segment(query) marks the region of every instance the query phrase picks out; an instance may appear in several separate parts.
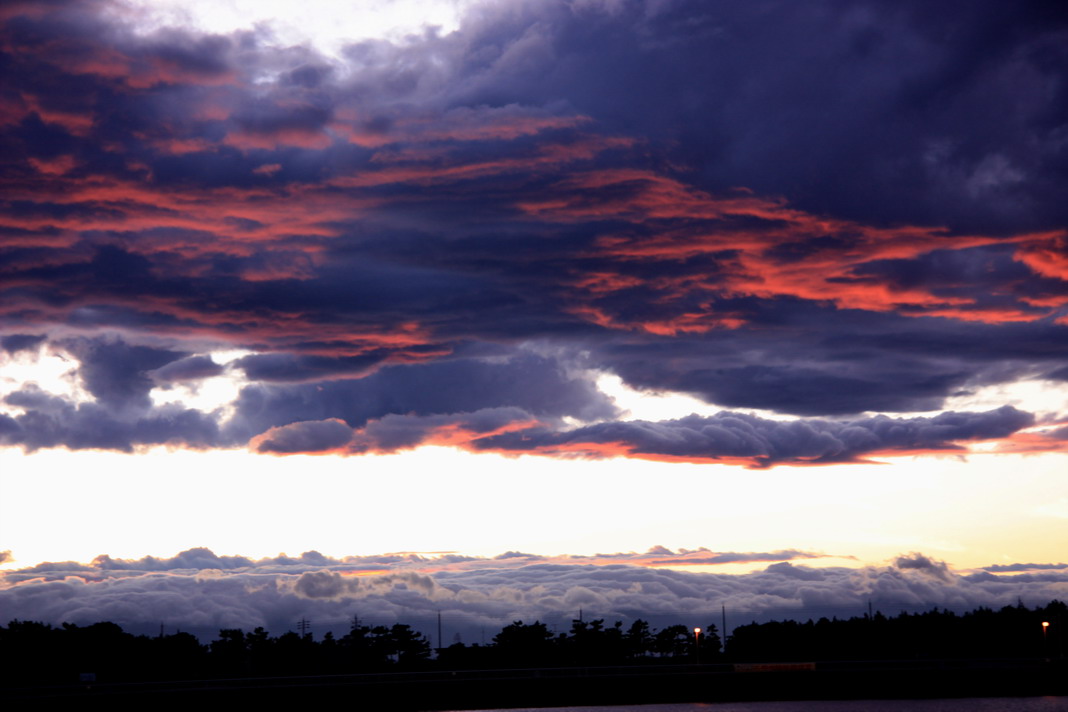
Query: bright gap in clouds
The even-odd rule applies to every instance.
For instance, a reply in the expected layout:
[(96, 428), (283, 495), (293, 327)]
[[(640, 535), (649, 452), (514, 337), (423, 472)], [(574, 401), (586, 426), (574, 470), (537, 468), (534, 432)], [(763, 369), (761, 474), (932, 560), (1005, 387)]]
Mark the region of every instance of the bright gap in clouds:
[(796, 420), (794, 416), (783, 415), (772, 411), (748, 408), (725, 408), (705, 402), (693, 396), (683, 393), (665, 391), (661, 392), (643, 391), (627, 386), (621, 377), (610, 373), (598, 373), (595, 380), (598, 390), (611, 397), (617, 406), (625, 411), (618, 420), (628, 421), (635, 420), (658, 421), (682, 418), (692, 414), (703, 416), (712, 416), (723, 410), (741, 412), (770, 420)]
[(235, 411), (235, 403), (240, 394), (240, 390), (251, 383), (243, 374), (239, 368), (230, 368), (230, 363), (256, 352), (235, 349), (226, 351), (217, 351), (206, 354), (217, 364), (227, 369), (220, 375), (188, 382), (180, 382), (158, 385), (150, 391), (149, 396), (156, 407), (170, 403), (176, 403), (188, 408), (192, 408), (208, 413), (219, 410), (220, 422), (224, 422), (232, 417)]
[[(1060, 561), (1068, 531), (1068, 517), (1050, 503), (1050, 486), (1063, 475), (1068, 456), (977, 456), (967, 463), (951, 458), (896, 458), (886, 466), (853, 465), (748, 471), (733, 467), (626, 460), (555, 460), (533, 456), (476, 455), (446, 448), (428, 447), (385, 456), (256, 456), (242, 450), (198, 452), (157, 448), (139, 457), (106, 452), (49, 450), (27, 455), (12, 449), (0, 450), (5, 490), (0, 506), (0, 550), (11, 549), (14, 559), (2, 568), (22, 568), (46, 560), (87, 560), (104, 553), (116, 558), (165, 557), (201, 545), (221, 554), (257, 558), (315, 550), (330, 556), (367, 555), (400, 551), (453, 551), (476, 556), (494, 556), (509, 550), (548, 555), (642, 552), (657, 544), (673, 549), (706, 547), (717, 552), (768, 552), (790, 549), (856, 558), (854, 565), (882, 561), (915, 550), (962, 568), (1023, 561)], [(811, 566), (842, 564), (844, 560), (809, 559), (799, 562)], [(1016, 472), (1011, 489), (1006, 487), (1006, 471)], [(760, 562), (730, 571), (767, 566)]]
[(74, 403), (92, 402), (94, 397), (85, 390), (77, 373), (79, 364), (76, 359), (55, 349), (46, 347), (42, 349), (29, 349), (10, 354), (0, 350), (0, 413), (11, 415), (22, 413), (22, 408), (5, 404), (3, 400), (5, 396), (33, 385), (46, 393), (66, 399)]
[(990, 385), (947, 398), (944, 410), (969, 411), (981, 411), (994, 409), (1005, 405), (1009, 405), (1041, 415), (1046, 414), (1063, 418), (1068, 417), (1068, 382), (1034, 379)]
[(276, 46), (309, 44), (324, 54), (338, 57), (344, 44), (369, 39), (401, 40), (407, 35), (420, 34), (435, 26), (442, 35), (456, 30), (466, 9), (475, 4), (484, 4), (484, 0), (366, 0), (343, 2), (332, 0), (193, 0), (126, 0), (112, 12), (119, 18), (132, 23), (136, 31), (145, 35), (166, 27), (185, 27), (199, 31), (222, 34), (245, 30), (266, 31)]

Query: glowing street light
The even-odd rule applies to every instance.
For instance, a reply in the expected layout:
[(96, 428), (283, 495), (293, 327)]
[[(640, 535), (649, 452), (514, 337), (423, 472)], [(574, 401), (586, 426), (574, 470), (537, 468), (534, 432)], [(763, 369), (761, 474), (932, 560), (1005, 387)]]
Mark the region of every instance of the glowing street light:
[(1047, 636), (1048, 629), (1051, 624), (1047, 621), (1042, 621), (1043, 639), (1046, 640)]
[(699, 658), (700, 650), (700, 635), (703, 630), (699, 627), (695, 627), (693, 630), (695, 638), (695, 659), (698, 664), (700, 663), (700, 656)]

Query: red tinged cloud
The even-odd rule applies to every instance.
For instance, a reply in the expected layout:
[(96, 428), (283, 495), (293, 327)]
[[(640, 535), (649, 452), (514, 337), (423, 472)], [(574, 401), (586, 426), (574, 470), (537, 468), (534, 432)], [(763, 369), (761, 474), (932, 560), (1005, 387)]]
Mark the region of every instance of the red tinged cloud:
[(326, 149), (333, 143), (331, 137), (324, 133), (291, 129), (272, 132), (261, 132), (239, 131), (227, 135), (222, 141), (223, 145), (231, 146), (243, 151), (251, 151), (259, 149), (274, 150), (285, 147), (292, 147), (310, 149)]
[(299, 422), (285, 426), (273, 428), (249, 441), (249, 447), (257, 452), (279, 454), (326, 454), (332, 452), (342, 452), (344, 447), (352, 440), (353, 430), (343, 422), (335, 419), (321, 421)]
[(377, 126), (374, 115), (364, 115), (358, 108), (342, 106), (335, 113), (335, 120), (330, 125), (331, 129), (345, 137), (350, 142), (368, 148), (395, 146), (447, 145), (459, 142), (508, 141), (549, 131), (574, 129), (592, 121), (591, 117), (578, 115), (555, 115), (531, 112), (528, 108), (517, 105), (499, 107), (460, 108), (438, 114), (404, 117), (389, 121), (383, 126)]
[(1034, 416), (1007, 406), (987, 413), (946, 413), (930, 418), (893, 419), (882, 416), (844, 421), (815, 420), (773, 421), (745, 414), (723, 411), (712, 417), (690, 416), (676, 420), (655, 422), (637, 421), (595, 424), (566, 431), (531, 428), (475, 441), (476, 448), (483, 450), (538, 452), (544, 454), (601, 457), (625, 456), (662, 461), (739, 464), (756, 469), (781, 464), (803, 465), (866, 461), (869, 457), (962, 450), (961, 442), (1002, 439), (1033, 423)]
[[(373, 168), (336, 177), (330, 181), (330, 185), (348, 189), (363, 189), (396, 184), (411, 184), (418, 186), (445, 185), (510, 174), (534, 174), (555, 170), (572, 163), (591, 160), (604, 152), (630, 146), (633, 141), (618, 137), (579, 136), (566, 143), (545, 143), (512, 157), (495, 157), (489, 160), (464, 160), (448, 153), (428, 154), (421, 149), (412, 154), (396, 153), (387, 161), (371, 159)], [(418, 158), (430, 159), (420, 163)]]
[[(786, 206), (784, 201), (749, 196), (720, 198), (696, 191), (675, 180), (641, 171), (611, 171), (583, 174), (553, 186), (570, 196), (536, 203), (520, 203), (520, 208), (541, 218), (581, 222), (613, 220), (635, 225), (597, 238), (596, 251), (585, 254), (589, 259), (606, 258), (633, 272), (635, 262), (670, 263), (674, 281), (687, 284), (682, 293), (662, 279), (648, 281), (649, 290), (666, 303), (684, 292), (703, 291), (709, 295), (771, 299), (784, 296), (831, 304), (837, 308), (896, 313), (906, 316), (929, 316), (992, 323), (1038, 320), (1051, 314), (1043, 303), (1021, 297), (1019, 307), (982, 307), (974, 297), (941, 295), (935, 286), (906, 287), (863, 273), (865, 267), (882, 261), (915, 259), (936, 251), (963, 250), (1005, 243), (1025, 244), (1016, 258), (1026, 262), (1032, 254), (1044, 255), (1046, 245), (1059, 245), (1065, 234), (1020, 235), (1009, 239), (979, 236), (952, 236), (943, 228), (879, 228), (816, 216)], [(576, 287), (589, 289), (595, 299), (608, 291), (638, 287), (637, 277), (601, 271), (576, 277)], [(640, 324), (625, 323), (588, 304), (572, 309), (604, 327), (645, 328)], [(703, 269), (687, 274), (686, 263), (705, 256), (715, 261), (719, 274), (709, 275)], [(739, 324), (738, 320), (718, 322), (710, 315), (704, 330)], [(700, 328), (695, 314), (675, 316), (691, 323), (691, 329)], [(1047, 276), (1056, 276), (1056, 258), (1043, 267)], [(651, 230), (639, 228), (651, 221), (657, 226)], [(830, 239), (831, 247), (819, 246)]]
[(1068, 453), (1068, 421), (1062, 417), (1060, 421), (1044, 422), (1039, 426), (1022, 430), (1003, 440), (998, 443), (995, 452), (1006, 453)]
[[(118, 338), (135, 347), (165, 348), (179, 360), (234, 347), (251, 353), (232, 366), (250, 382), (239, 401), (240, 421), (216, 433), (199, 420), (189, 424), (197, 443), (252, 444), (258, 449), (381, 451), (429, 442), (476, 450), (770, 465), (854, 461), (890, 452), (942, 452), (985, 435), (820, 446), (734, 449), (702, 440), (716, 423), (639, 427), (620, 422), (589, 392), (592, 372), (615, 373), (633, 388), (688, 393), (722, 407), (859, 421), (866, 412), (937, 412), (953, 393), (1064, 370), (1068, 267), (1064, 214), (1046, 196), (1064, 194), (1055, 135), (1042, 128), (1055, 101), (1028, 82), (977, 84), (999, 60), (977, 62), (970, 41), (952, 40), (935, 47), (894, 13), (875, 12), (888, 42), (911, 60), (886, 64), (881, 51), (858, 56), (849, 30), (819, 25), (804, 5), (754, 23), (748, 5), (717, 14), (714, 22), (747, 41), (710, 43), (694, 34), (709, 10), (699, 3), (678, 10), (696, 22), (673, 25), (674, 14), (627, 10), (583, 20), (565, 4), (549, 2), (473, 17), (455, 34), (349, 46), (338, 59), (319, 56), (312, 47), (277, 49), (256, 31), (215, 36), (174, 28), (138, 35), (109, 18), (110, 3), (7, 4), (0, 19), (0, 52), (11, 79), (0, 95), (0, 337)], [(119, 447), (178, 436), (144, 412), (97, 438), (83, 432), (93, 414), (68, 403), (54, 441)], [(1014, 5), (997, 23), (1002, 52), (1037, 77), (1050, 77), (1035, 48), (1045, 32)], [(804, 81), (784, 92), (781, 63), (767, 64), (768, 48), (797, 33), (765, 33), (785, 26), (820, 30), (821, 53), (850, 70), (827, 72), (802, 39), (787, 40)], [(415, 408), (406, 380), (396, 380), (363, 411), (332, 395), (406, 366), (425, 392), (450, 394), (427, 409)], [(476, 398), (449, 387), (448, 378), (491, 374), (490, 363), (518, 363), (531, 347), (554, 365), (485, 384)], [(10, 426), (9, 440), (37, 446), (46, 401), (23, 395), (32, 412)], [(954, 37), (989, 37), (990, 5), (956, 19)], [(545, 64), (522, 28), (541, 27), (555, 60)], [(735, 81), (693, 74), (693, 67), (738, 67)], [(877, 112), (862, 119), (844, 98), (859, 94)], [(1018, 113), (985, 113), (992, 93)], [(944, 66), (978, 66), (974, 74), (946, 76)], [(573, 401), (560, 386), (560, 372), (580, 391)], [(794, 90), (828, 98), (822, 103), (798, 102)], [(668, 444), (668, 435), (703, 442), (691, 448)], [(923, 87), (961, 103), (928, 102)], [(476, 426), (467, 419), (483, 409), (497, 414)], [(357, 435), (334, 444), (340, 421)], [(537, 393), (552, 393), (561, 406), (547, 407)], [(255, 416), (254, 396), (272, 404)]]
[(1068, 233), (1061, 232), (1047, 237), (1041, 237), (1025, 242), (1015, 254), (1015, 258), (1026, 265), (1036, 273), (1040, 275), (1068, 282)]
[[(432, 416), (392, 415), (371, 422), (354, 433), (340, 420), (295, 423), (270, 430), (252, 439), (252, 447), (259, 452), (291, 453), (325, 451), (367, 453), (390, 453), (426, 445), (450, 446), (474, 452), (593, 458), (625, 457), (664, 462), (736, 465), (757, 469), (786, 464), (795, 466), (871, 462), (877, 457), (933, 455), (967, 451), (965, 443), (982, 441), (1011, 442), (1035, 421), (1032, 415), (1007, 406), (987, 413), (948, 413), (926, 418), (895, 418), (879, 417), (837, 421), (814, 419), (776, 421), (725, 411), (710, 417), (692, 415), (678, 420), (609, 422), (573, 428), (537, 421), (514, 409), (489, 409), (467, 414)], [(1063, 441), (1044, 451), (1057, 451)]]

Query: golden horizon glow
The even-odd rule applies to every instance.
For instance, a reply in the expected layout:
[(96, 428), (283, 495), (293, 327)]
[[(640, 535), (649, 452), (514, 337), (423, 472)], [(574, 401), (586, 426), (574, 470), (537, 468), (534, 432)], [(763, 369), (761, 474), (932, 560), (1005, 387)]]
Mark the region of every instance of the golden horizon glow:
[[(601, 552), (641, 552), (659, 544), (673, 550), (700, 548), (730, 552), (811, 551), (860, 567), (915, 550), (947, 561), (957, 570), (1002, 563), (1060, 561), (1068, 534), (1068, 516), (1048, 508), (1050, 486), (1068, 472), (1068, 455), (977, 455), (968, 462), (950, 458), (891, 458), (886, 466), (850, 465), (806, 470), (802, 479), (794, 467), (752, 472), (722, 465), (666, 464), (640, 460), (557, 460), (534, 456), (476, 455), (448, 448), (426, 447), (391, 455), (274, 458), (233, 450), (202, 452), (156, 448), (136, 456), (108, 452), (47, 450), (29, 454), (8, 448), (0, 451), (5, 493), (0, 512), (4, 526), (0, 548), (13, 551), (6, 569), (62, 560), (90, 561), (101, 553), (127, 559), (175, 554), (202, 545), (218, 553), (260, 559), (287, 552), (316, 550), (332, 557), (399, 551), (455, 551), (484, 558), (515, 550), (538, 554), (594, 555)], [(766, 567), (767, 562), (709, 566), (723, 572)], [(794, 562), (815, 567), (828, 564), (819, 558)], [(572, 511), (565, 528), (550, 524)], [(1004, 472), (1015, 474), (1010, 488)]]

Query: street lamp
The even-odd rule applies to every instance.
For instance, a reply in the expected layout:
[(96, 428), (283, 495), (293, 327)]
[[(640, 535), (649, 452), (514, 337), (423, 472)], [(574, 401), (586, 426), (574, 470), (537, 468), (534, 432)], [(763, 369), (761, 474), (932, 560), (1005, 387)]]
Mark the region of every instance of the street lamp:
[(700, 662), (700, 647), (700, 636), (702, 629), (699, 627), (695, 627), (693, 630), (695, 638), (695, 659), (697, 664), (701, 663)]

